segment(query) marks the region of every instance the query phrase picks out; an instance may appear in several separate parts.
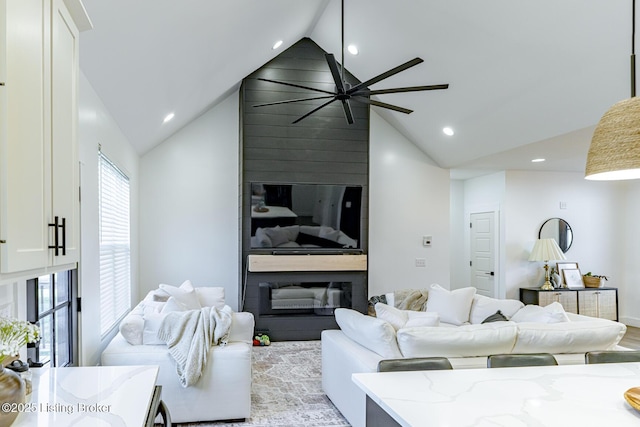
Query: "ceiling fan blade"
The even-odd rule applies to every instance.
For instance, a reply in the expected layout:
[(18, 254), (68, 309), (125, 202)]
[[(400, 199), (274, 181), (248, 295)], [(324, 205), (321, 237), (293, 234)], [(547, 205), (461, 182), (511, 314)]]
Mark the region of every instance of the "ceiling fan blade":
[(372, 85), (378, 82), (423, 62), (421, 58), (418, 57), (379, 75), (357, 85), (348, 90), (346, 94), (353, 94), (359, 90)]
[(345, 93), (345, 88), (344, 83), (334, 55), (329, 53), (328, 52), (325, 56), (330, 70), (335, 83), (336, 88), (338, 93), (341, 94)]
[(317, 107), (294, 121), (292, 124), (295, 124), (299, 122), (312, 114), (328, 105), (333, 102), (337, 100), (337, 97), (334, 96), (333, 99), (330, 100)]
[(348, 100), (341, 100), (346, 119), (349, 125), (354, 123), (354, 119), (352, 111), (349, 103)]
[(409, 109), (397, 106), (391, 104), (385, 103), (370, 99), (362, 95), (356, 95), (350, 99), (354, 100), (354, 101), (372, 105), (408, 114), (412, 113), (414, 111)]
[(325, 95), (327, 96), (311, 97), (307, 98), (293, 99), (274, 102), (269, 103), (259, 104), (253, 105), (253, 107), (259, 107), (275, 105), (291, 103), (306, 101), (307, 101), (332, 98), (335, 96), (333, 95)]
[(299, 88), (318, 92), (325, 93), (331, 95), (335, 95), (335, 93), (330, 91), (323, 90), (311, 87), (299, 85), (291, 83), (278, 81), (267, 79), (262, 78), (258, 78), (258, 80), (284, 85)]
[(446, 89), (450, 86), (447, 84), (441, 84), (439, 85), (419, 86), (409, 87), (395, 88), (376, 90), (369, 91), (367, 95), (376, 95), (393, 93), (410, 92), (420, 91), (437, 90)]

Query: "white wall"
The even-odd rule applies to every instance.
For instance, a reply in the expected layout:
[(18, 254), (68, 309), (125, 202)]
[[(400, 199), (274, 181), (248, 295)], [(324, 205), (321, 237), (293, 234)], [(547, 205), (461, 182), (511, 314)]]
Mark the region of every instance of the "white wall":
[(615, 271), (611, 271), (612, 278), (616, 278), (614, 283), (621, 285), (619, 291), (619, 303), (620, 319), (623, 323), (640, 328), (640, 220), (640, 181), (630, 181), (625, 184), (625, 192), (623, 201), (617, 207), (624, 216), (619, 226), (620, 243), (616, 245), (616, 251), (619, 255), (620, 261), (620, 268)]
[(224, 286), (227, 302), (234, 310), (238, 308), (239, 256), (239, 114), (238, 93), (237, 91), (142, 157), (140, 169), (141, 192), (140, 201), (140, 269), (141, 297), (162, 283), (178, 286), (185, 280), (190, 279), (195, 286)]
[(130, 178), (131, 204), (131, 256), (132, 304), (137, 301), (138, 277), (138, 165), (139, 157), (122, 133), (82, 72), (80, 78), (79, 125), (79, 155), (81, 166), (81, 255), (79, 273), (79, 292), (82, 299), (82, 311), (79, 317), (80, 335), (80, 361), (82, 365), (94, 365), (98, 363), (101, 351), (116, 330), (103, 340), (100, 335), (100, 309), (99, 286), (98, 191), (98, 144), (102, 146), (103, 153), (121, 169)]
[[(558, 217), (566, 220), (572, 228), (574, 236), (573, 244), (565, 254), (569, 261), (577, 262), (581, 271), (612, 276), (607, 285), (620, 287), (624, 286), (620, 263), (621, 251), (620, 242), (624, 240), (624, 232), (621, 226), (624, 210), (620, 208), (624, 198), (624, 186), (614, 182), (597, 182), (585, 180), (582, 173), (545, 173), (514, 171), (507, 171), (505, 203), (506, 231), (504, 242), (507, 258), (505, 263), (507, 296), (513, 298), (518, 298), (518, 288), (523, 287), (540, 286), (543, 281), (543, 271), (541, 263), (534, 263), (527, 260), (542, 224), (547, 218)], [(566, 203), (566, 209), (560, 209), (560, 202)]]
[[(450, 182), (448, 170), (434, 166), (433, 161), (372, 110), (370, 130), (369, 247), (369, 295), (377, 295), (399, 289), (428, 287), (432, 283), (437, 283), (449, 288), (450, 242), (449, 216), (450, 198)], [(432, 247), (424, 247), (421, 240), (423, 235), (432, 235)], [(415, 258), (426, 258), (426, 267), (415, 267)]]

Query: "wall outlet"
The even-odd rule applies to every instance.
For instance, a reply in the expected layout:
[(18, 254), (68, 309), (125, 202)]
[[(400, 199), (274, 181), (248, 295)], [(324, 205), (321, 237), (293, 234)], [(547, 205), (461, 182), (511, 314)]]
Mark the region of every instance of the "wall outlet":
[(415, 266), (418, 267), (426, 267), (426, 259), (424, 258), (416, 258), (415, 261)]
[(432, 236), (428, 235), (427, 236), (423, 236), (422, 241), (423, 246), (431, 246), (432, 240)]

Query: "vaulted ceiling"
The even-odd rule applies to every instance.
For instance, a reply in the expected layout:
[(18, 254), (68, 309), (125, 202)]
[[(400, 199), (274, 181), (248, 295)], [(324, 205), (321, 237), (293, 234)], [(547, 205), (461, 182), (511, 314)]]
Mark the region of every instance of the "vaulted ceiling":
[[(361, 52), (356, 56), (345, 53), (345, 67), (362, 81), (418, 56), (425, 62), (371, 87), (377, 89), (392, 87), (450, 83), (450, 89), (441, 91), (380, 95), (379, 100), (415, 110), (409, 115), (371, 107), (442, 167), (460, 170), (532, 169), (537, 170), (582, 171), (593, 127), (610, 105), (629, 96), (629, 56), (631, 49), (631, 1), (571, 0), (514, 1), (510, 0), (345, 0), (345, 42), (356, 44)], [(81, 35), (81, 69), (130, 141), (142, 155), (238, 88), (242, 79), (303, 37), (310, 37), (326, 51), (340, 57), (340, 0), (181, 0), (83, 0), (95, 28)], [(163, 117), (175, 111), (175, 119), (163, 125)], [(450, 138), (441, 131), (447, 125), (456, 133)], [(277, 39), (285, 42), (278, 50), (271, 49)], [(530, 163), (537, 156), (548, 159), (543, 163)]]

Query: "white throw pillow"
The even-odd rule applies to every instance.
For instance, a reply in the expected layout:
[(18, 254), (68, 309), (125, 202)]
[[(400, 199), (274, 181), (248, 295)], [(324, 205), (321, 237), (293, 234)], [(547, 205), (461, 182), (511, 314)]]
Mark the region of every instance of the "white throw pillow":
[(149, 345), (161, 345), (166, 343), (156, 336), (163, 320), (169, 312), (182, 311), (186, 311), (187, 309), (185, 305), (180, 302), (174, 297), (170, 297), (159, 312), (154, 310), (147, 310), (143, 317), (144, 321), (144, 325), (142, 337), (142, 344)]
[(496, 299), (477, 294), (474, 296), (470, 314), (470, 324), (480, 324), (488, 317), (494, 314), (499, 310), (509, 319), (525, 305), (520, 300), (506, 299)]
[(119, 331), (128, 343), (132, 345), (139, 345), (143, 344), (143, 332), (144, 326), (143, 311), (140, 305), (138, 305), (122, 320), (119, 326)]
[(225, 305), (225, 289), (222, 287), (195, 287), (196, 292), (199, 302), (202, 307), (215, 307), (221, 310)]
[(432, 284), (429, 289), (426, 311), (439, 313), (440, 321), (456, 325), (461, 325), (468, 322), (472, 303), (476, 290), (473, 286), (450, 291), (437, 284)]
[(439, 317), (438, 313), (431, 313), (409, 310), (401, 310), (386, 304), (378, 302), (375, 305), (376, 316), (379, 318), (388, 322), (393, 326), (396, 331), (405, 327), (430, 326), (439, 326)]
[(404, 326), (406, 328), (412, 327), (431, 326), (439, 326), (440, 322), (439, 314), (434, 312), (425, 312), (407, 310), (408, 319)]
[(156, 313), (150, 313), (146, 315), (145, 314), (144, 319), (143, 340), (142, 344), (147, 345), (161, 345), (166, 343), (158, 338), (157, 334), (161, 324), (166, 314)]
[(160, 284), (159, 288), (171, 296), (177, 299), (181, 303), (185, 305), (189, 310), (194, 309), (200, 309), (201, 307), (196, 291), (192, 284), (190, 280), (187, 280), (179, 287), (164, 284)]
[(396, 308), (383, 303), (379, 302), (375, 304), (375, 309), (376, 317), (380, 319), (384, 320), (388, 322), (393, 326), (396, 331), (401, 328), (404, 327), (408, 320), (408, 316), (406, 312), (402, 310)]
[(511, 317), (511, 320), (518, 323), (526, 322), (547, 323), (555, 323), (568, 322), (569, 319), (562, 305), (558, 302), (554, 302), (544, 307), (536, 305), (527, 305), (522, 308)]
[(394, 328), (387, 322), (381, 319), (363, 314), (355, 310), (343, 308), (337, 308), (334, 313), (336, 321), (345, 335), (364, 347), (376, 353), (384, 358), (400, 358), (402, 357), (396, 341), (396, 334)]

